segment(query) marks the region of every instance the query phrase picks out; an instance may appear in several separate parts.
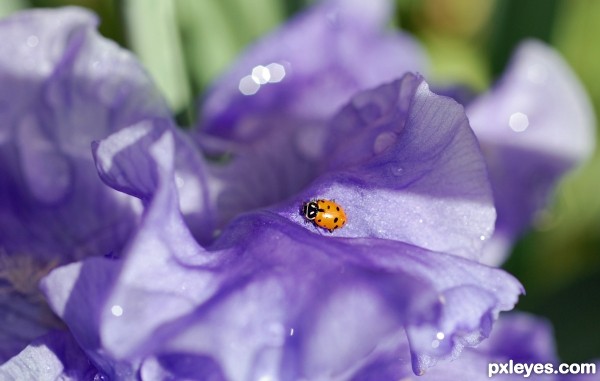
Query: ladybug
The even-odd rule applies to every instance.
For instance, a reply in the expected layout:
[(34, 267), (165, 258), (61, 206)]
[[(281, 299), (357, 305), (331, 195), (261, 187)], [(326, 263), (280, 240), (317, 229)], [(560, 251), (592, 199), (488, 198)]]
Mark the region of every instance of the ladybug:
[(331, 233), (335, 230), (344, 226), (347, 220), (345, 212), (341, 206), (332, 200), (320, 199), (303, 203), (302, 209), (302, 213), (305, 218), (316, 226), (320, 227), (327, 230)]

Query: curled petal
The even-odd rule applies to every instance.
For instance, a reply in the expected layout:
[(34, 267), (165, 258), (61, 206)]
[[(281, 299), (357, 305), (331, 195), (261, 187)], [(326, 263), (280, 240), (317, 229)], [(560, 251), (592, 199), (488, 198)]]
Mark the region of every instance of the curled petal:
[[(533, 367), (535, 363), (543, 364), (559, 364), (555, 352), (555, 345), (550, 325), (544, 320), (529, 315), (517, 313), (501, 314), (488, 340), (473, 348), (468, 348), (464, 350), (460, 357), (450, 362), (440, 363), (436, 366), (427, 370), (419, 379), (426, 381), (449, 381), (460, 380), (481, 381), (489, 379), (490, 364), (507, 364), (511, 361)], [(400, 339), (393, 343), (393, 349), (386, 352), (375, 352), (367, 362), (357, 372), (352, 378), (353, 381), (399, 380), (410, 376), (410, 367), (407, 363), (404, 356), (408, 349), (408, 341)], [(522, 380), (525, 374), (533, 379), (552, 381), (562, 379), (553, 374), (540, 374), (535, 372), (530, 368), (530, 372), (508, 374), (504, 373), (494, 374), (492, 378), (500, 380)]]
[(489, 339), (484, 342), (477, 348), (477, 352), (487, 354), (490, 358), (503, 359), (512, 359), (516, 362), (528, 363), (528, 362), (551, 363), (557, 363), (558, 357), (556, 352), (553, 329), (550, 323), (544, 319), (523, 313), (512, 312), (501, 316), (503, 317), (497, 322)]
[[(271, 376), (277, 378), (315, 377), (328, 374), (341, 374), (366, 359), (375, 348), (405, 332), (410, 334), (414, 371), (420, 373), (433, 362), (421, 363), (423, 356), (438, 359), (454, 356), (464, 345), (475, 345), (487, 334), (498, 312), (512, 308), (522, 287), (505, 272), (455, 256), (432, 252), (399, 242), (369, 238), (349, 240), (342, 238), (324, 239), (272, 213), (252, 214), (237, 220), (214, 245), (209, 253), (193, 252), (195, 246), (184, 236), (174, 237), (161, 232), (179, 230), (169, 228), (175, 220), (165, 208), (156, 208), (161, 197), (155, 196), (149, 215), (161, 210), (161, 222), (167, 221), (166, 230), (150, 215), (127, 252), (123, 266), (100, 309), (100, 332), (106, 355), (114, 362), (147, 359), (142, 368), (153, 374), (174, 373), (170, 364), (197, 358), (197, 369), (208, 369), (231, 380)], [(75, 305), (102, 298), (85, 296), (97, 289), (106, 290), (106, 283), (82, 288), (69, 302)], [(64, 278), (58, 268), (45, 280), (45, 290), (50, 299)], [(444, 342), (434, 354), (422, 346), (436, 339)], [(63, 316), (69, 326), (76, 326), (81, 316)], [(82, 272), (79, 279), (93, 279)]]
[[(127, 246), (121, 260), (93, 259), (57, 269), (43, 280), (43, 289), (54, 310), (67, 324), (88, 355), (103, 372), (110, 375), (128, 374), (139, 366), (150, 375), (173, 374), (172, 364), (180, 353), (198, 361), (196, 369), (206, 369), (234, 380), (272, 375), (314, 377), (327, 374), (340, 374), (368, 356), (373, 349), (399, 335), (409, 334), (414, 371), (420, 373), (438, 359), (454, 356), (465, 346), (474, 345), (487, 335), (498, 312), (512, 308), (521, 290), (517, 281), (505, 273), (453, 255), (437, 253), (402, 242), (372, 238), (353, 239), (335, 238), (326, 239), (273, 212), (249, 214), (234, 221), (214, 244), (205, 250), (197, 244), (183, 221), (176, 187), (177, 141), (173, 132), (142, 123), (117, 133), (95, 146), (97, 164), (102, 177), (110, 185), (141, 198), (145, 207), (137, 232)], [(432, 96), (416, 77), (408, 76), (406, 80), (416, 85), (408, 89), (420, 89), (425, 101)], [(432, 340), (445, 340), (434, 352), (430, 348)], [(453, 128), (468, 128), (459, 122)], [(86, 314), (76, 312), (85, 307)]]
[[(128, 244), (122, 260), (95, 258), (56, 269), (43, 280), (42, 288), (53, 310), (63, 319), (87, 353), (106, 374), (123, 377), (131, 372), (132, 363), (116, 361), (103, 355), (103, 346), (117, 346), (120, 352), (128, 352), (130, 345), (146, 338), (153, 328), (188, 311), (209, 291), (205, 284), (203, 273), (186, 272), (180, 268), (184, 265), (200, 266), (207, 261), (206, 256), (189, 231), (180, 212), (175, 176), (177, 159), (175, 152), (175, 138), (172, 131), (166, 130), (160, 134), (150, 125), (142, 123), (119, 132), (96, 145), (97, 164), (104, 180), (111, 185), (138, 196), (144, 201), (145, 207), (138, 229)], [(128, 322), (126, 318), (120, 320), (121, 316), (135, 316), (139, 317), (134, 329), (127, 326), (128, 334), (123, 337), (121, 321)], [(136, 289), (135, 294), (120, 292), (124, 288), (130, 291)], [(168, 290), (163, 287), (170, 283), (174, 288)], [(135, 168), (129, 165), (129, 161), (140, 165)], [(128, 255), (131, 251), (142, 255)], [(176, 279), (178, 283), (171, 283), (169, 279)], [(150, 268), (152, 273), (146, 273)]]
[[(591, 155), (595, 144), (595, 117), (590, 103), (580, 83), (559, 55), (549, 47), (538, 41), (526, 41), (518, 48), (507, 71), (494, 89), (469, 105), (467, 112), (472, 126), (481, 143), (489, 167), (498, 216), (496, 227), (502, 239), (514, 239), (530, 225), (536, 215), (547, 203), (557, 182), (565, 172)], [(492, 247), (486, 255), (488, 263), (501, 263), (508, 251), (502, 249), (503, 244), (493, 245), (497, 250)]]
[[(137, 218), (135, 209), (123, 195), (105, 186), (96, 175), (90, 148), (91, 142), (140, 119), (167, 117), (169, 113), (146, 73), (133, 56), (96, 32), (96, 16), (82, 9), (72, 7), (59, 9), (37, 9), (14, 14), (0, 22), (0, 219), (0, 277), (13, 277), (8, 283), (22, 294), (12, 300), (3, 317), (12, 317), (16, 309), (22, 309), (24, 319), (5, 323), (8, 338), (0, 346), (3, 357), (15, 354), (24, 346), (23, 342), (56, 325), (53, 319), (49, 319), (41, 296), (37, 294), (37, 273), (57, 265), (94, 255), (103, 255), (121, 249)], [(26, 282), (28, 293), (21, 292)]]
[[(212, 207), (206, 176), (206, 170), (202, 160), (185, 135), (179, 131), (169, 122), (159, 119), (143, 121), (122, 130), (102, 141), (93, 143), (93, 154), (100, 177), (106, 184), (115, 189), (138, 198), (144, 203), (150, 202), (160, 189), (160, 182), (173, 181), (178, 193), (176, 197), (180, 211), (200, 242), (205, 242), (212, 239), (215, 226)], [(168, 162), (166, 174), (160, 175), (159, 157)], [(148, 155), (148, 150), (153, 150), (157, 156)], [(161, 139), (172, 142), (158, 144)], [(174, 147), (167, 149), (172, 143)]]
[(344, 228), (334, 232), (335, 236), (362, 237), (375, 237), (398, 240), (426, 248), (476, 259), (484, 242), (492, 234), (495, 212), (485, 164), (477, 141), (470, 128), (462, 107), (451, 99), (433, 94), (421, 77), (406, 74), (402, 79), (359, 94), (333, 119), (329, 135), (317, 142), (323, 154), (323, 168), (316, 180), (294, 198), (293, 202), (282, 207), (277, 211), (300, 224), (303, 218), (297, 211), (304, 200), (323, 198), (335, 200), (345, 208), (349, 220)]
[(32, 254), (48, 261), (67, 262), (90, 255), (104, 254), (121, 246), (130, 229), (136, 214), (122, 195), (104, 186), (96, 174), (89, 146), (91, 142), (136, 121), (150, 117), (168, 117), (168, 111), (147, 75), (132, 55), (99, 35), (95, 29), (97, 21), (92, 14), (82, 9), (72, 7), (60, 9), (39, 9), (16, 14), (0, 22), (0, 38), (3, 42), (0, 48), (0, 164), (0, 243), (7, 252)]
[[(426, 355), (439, 359), (454, 356), (466, 345), (475, 345), (487, 335), (498, 312), (512, 308), (521, 290), (521, 285), (506, 273), (455, 256), (436, 253), (397, 242), (378, 239), (323, 239), (281, 218), (267, 214), (249, 216), (237, 221), (214, 246), (224, 252), (219, 255), (226, 264), (228, 274), (218, 293), (188, 316), (178, 320), (158, 331), (161, 342), (147, 343), (138, 349), (165, 348), (176, 353), (192, 353), (213, 358), (229, 378), (236, 380), (245, 375), (282, 377), (278, 372), (289, 372), (288, 376), (312, 378), (325, 374), (341, 374), (365, 359), (374, 348), (406, 331), (412, 339), (411, 343), (414, 371), (419, 374), (432, 364), (419, 361)], [(436, 339), (442, 342), (435, 353), (431, 353), (431, 343)], [(231, 255), (238, 260), (227, 260)]]
[(384, 0), (364, 2), (352, 0), (326, 0), (311, 8), (247, 50), (231, 69), (222, 76), (208, 93), (201, 109), (202, 120), (196, 131), (197, 142), (207, 154), (219, 159), (209, 168), (216, 213), (217, 227), (221, 228), (235, 216), (241, 213), (275, 204), (287, 199), (309, 184), (318, 175), (319, 163), (329, 159), (319, 148), (320, 142), (326, 135), (326, 121), (356, 92), (396, 79), (408, 71), (423, 71), (426, 66), (423, 51), (410, 37), (384, 30), (391, 11), (391, 2)]

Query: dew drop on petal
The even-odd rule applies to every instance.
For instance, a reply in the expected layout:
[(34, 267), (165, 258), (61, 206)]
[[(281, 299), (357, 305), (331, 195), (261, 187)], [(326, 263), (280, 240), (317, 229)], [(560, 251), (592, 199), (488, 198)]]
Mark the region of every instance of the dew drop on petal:
[(440, 333), (439, 331), (436, 335), (436, 338), (439, 340), (443, 340), (445, 338), (445, 334), (444, 333), (440, 331)]
[(251, 75), (247, 75), (240, 80), (239, 85), (238, 87), (240, 92), (244, 95), (253, 95), (257, 93), (260, 88), (260, 84), (254, 81), (254, 80)]
[(268, 65), (265, 67), (269, 70), (270, 76), (269, 83), (277, 83), (281, 81), (282, 81), (286, 74), (285, 67), (282, 65), (278, 63), (272, 63)]
[(404, 170), (404, 168), (402, 167), (396, 167), (392, 169), (392, 173), (396, 176), (399, 176), (403, 174)]
[(113, 305), (111, 308), (111, 312), (113, 316), (119, 317), (123, 315), (123, 308), (119, 305)]
[(528, 116), (525, 114), (521, 112), (515, 112), (510, 116), (509, 121), (509, 125), (512, 130), (516, 132), (522, 132), (526, 130), (528, 128), (529, 124)]
[(480, 238), (481, 241), (485, 241), (486, 239), (485, 235), (481, 235)]
[(431, 345), (434, 349), (439, 347), (440, 343), (440, 341), (438, 340), (433, 340)]
[(266, 84), (270, 81), (271, 75), (270, 70), (266, 67), (262, 65), (258, 65), (253, 68), (251, 76), (252, 80), (256, 83), (260, 85)]

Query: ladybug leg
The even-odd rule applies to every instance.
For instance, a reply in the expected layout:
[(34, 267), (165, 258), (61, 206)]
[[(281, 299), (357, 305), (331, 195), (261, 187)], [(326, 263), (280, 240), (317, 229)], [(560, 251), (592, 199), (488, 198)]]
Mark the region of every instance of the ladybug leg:
[(316, 231), (318, 233), (321, 235), (322, 235), (321, 229), (318, 226), (314, 221), (309, 221)]
[(334, 229), (327, 229), (329, 232), (330, 233), (332, 234), (334, 231)]

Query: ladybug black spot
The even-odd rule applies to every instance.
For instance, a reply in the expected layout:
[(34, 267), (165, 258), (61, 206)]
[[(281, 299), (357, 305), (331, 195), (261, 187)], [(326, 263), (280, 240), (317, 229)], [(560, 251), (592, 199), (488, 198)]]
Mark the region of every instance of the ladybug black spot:
[(336, 207), (336, 210), (339, 211), (341, 209), (338, 207)]
[(335, 223), (339, 222), (338, 221), (338, 217), (335, 217), (334, 222)]
[(321, 219), (320, 219), (318, 220), (317, 221), (317, 222), (321, 222)]
[(327, 205), (327, 209), (330, 209), (330, 207), (331, 206)]

